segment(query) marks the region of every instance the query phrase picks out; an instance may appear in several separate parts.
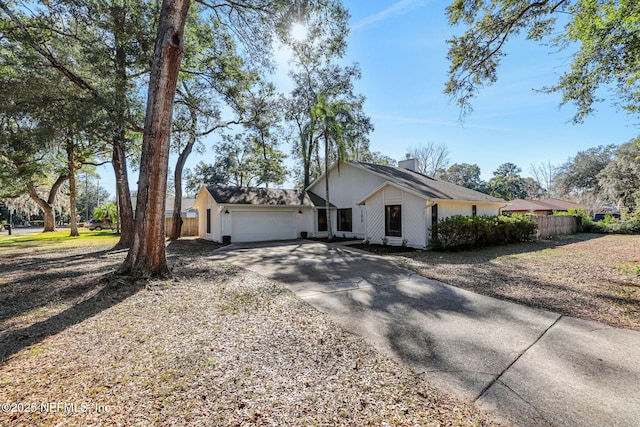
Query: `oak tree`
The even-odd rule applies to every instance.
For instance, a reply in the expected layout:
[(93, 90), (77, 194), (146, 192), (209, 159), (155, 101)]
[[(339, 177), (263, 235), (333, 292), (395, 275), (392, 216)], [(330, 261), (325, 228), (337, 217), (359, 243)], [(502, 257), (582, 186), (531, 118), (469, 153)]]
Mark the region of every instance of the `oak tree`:
[(507, 44), (511, 39), (522, 36), (532, 41), (549, 44), (554, 51), (571, 51), (569, 66), (560, 76), (557, 82), (543, 89), (549, 92), (561, 92), (562, 104), (573, 103), (578, 108), (573, 122), (580, 122), (595, 109), (594, 104), (602, 100), (602, 88), (612, 94), (613, 104), (638, 117), (640, 112), (640, 62), (637, 57), (640, 50), (640, 2), (632, 0), (455, 0), (447, 8), (448, 21), (453, 25), (463, 24), (467, 27), (464, 33), (449, 40), (448, 58), (450, 62), (449, 77), (445, 90), (460, 106), (463, 115), (472, 111), (472, 101), (482, 87), (496, 82), (501, 59), (507, 54)]
[(633, 211), (637, 212), (640, 207), (640, 137), (619, 146), (613, 153), (613, 159), (601, 170), (597, 176), (599, 186), (601, 190), (601, 195), (604, 200), (617, 204), (625, 215)]

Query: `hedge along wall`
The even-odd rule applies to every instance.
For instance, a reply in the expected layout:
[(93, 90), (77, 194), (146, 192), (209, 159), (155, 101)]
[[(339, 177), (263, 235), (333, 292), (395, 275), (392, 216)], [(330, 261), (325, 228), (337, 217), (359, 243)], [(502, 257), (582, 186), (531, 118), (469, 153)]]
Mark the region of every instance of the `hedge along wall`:
[(432, 242), (432, 248), (440, 250), (470, 248), (477, 248), (533, 240), (537, 229), (537, 223), (529, 216), (524, 215), (502, 216), (466, 216), (458, 215), (439, 220), (437, 226), (436, 237)]

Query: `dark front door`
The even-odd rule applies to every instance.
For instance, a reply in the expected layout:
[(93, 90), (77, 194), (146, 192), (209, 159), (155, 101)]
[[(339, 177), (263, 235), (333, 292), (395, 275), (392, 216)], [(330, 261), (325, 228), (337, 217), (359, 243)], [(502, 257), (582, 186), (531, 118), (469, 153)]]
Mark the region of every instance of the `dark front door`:
[(437, 232), (438, 224), (438, 206), (439, 205), (435, 204), (431, 207), (431, 238), (432, 242), (437, 240), (437, 236), (438, 230)]

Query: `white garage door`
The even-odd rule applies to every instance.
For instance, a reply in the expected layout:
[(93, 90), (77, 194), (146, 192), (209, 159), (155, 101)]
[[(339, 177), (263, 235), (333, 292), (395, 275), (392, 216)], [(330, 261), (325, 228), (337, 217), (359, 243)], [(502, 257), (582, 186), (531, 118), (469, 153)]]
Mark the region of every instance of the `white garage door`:
[(245, 242), (296, 239), (296, 217), (295, 212), (283, 212), (263, 211), (241, 212), (236, 211), (232, 213), (231, 242)]

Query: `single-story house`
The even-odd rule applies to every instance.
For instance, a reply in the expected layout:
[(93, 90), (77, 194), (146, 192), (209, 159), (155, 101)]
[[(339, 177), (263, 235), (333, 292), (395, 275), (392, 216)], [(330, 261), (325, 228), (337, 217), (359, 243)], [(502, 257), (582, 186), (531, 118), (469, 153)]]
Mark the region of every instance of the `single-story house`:
[(326, 237), (330, 232), (339, 237), (367, 240), (373, 243), (383, 243), (421, 248), (429, 247), (431, 225), (442, 218), (457, 215), (498, 215), (505, 202), (497, 198), (416, 172), (417, 162), (412, 158), (399, 163), (399, 168), (352, 161), (331, 166), (329, 176), (331, 232), (326, 221), (325, 176), (321, 176), (304, 191), (210, 186), (202, 187), (194, 205), (199, 211), (199, 234), (201, 238), (222, 242), (229, 241), (234, 242), (291, 239), (303, 236)]
[(610, 216), (614, 218), (621, 219), (621, 211), (617, 206), (609, 204), (605, 204), (597, 208), (594, 213), (593, 219), (596, 221), (600, 221), (605, 219), (605, 217)]
[(581, 209), (586, 211), (589, 209), (584, 206), (573, 202), (552, 198), (546, 198), (548, 199), (536, 200), (531, 200), (517, 199), (507, 202), (505, 207), (502, 209), (502, 213), (506, 214), (511, 213), (517, 213), (522, 214), (533, 213), (537, 215), (552, 215), (554, 211), (563, 212)]
[[(193, 198), (182, 198), (181, 205), (181, 218), (198, 218), (198, 210), (194, 207), (195, 199)], [(173, 218), (173, 209), (175, 201), (175, 197), (167, 197), (166, 201), (165, 214), (165, 218)]]
[[(181, 218), (197, 218), (198, 214), (198, 210), (194, 207), (195, 199), (193, 198), (181, 198)], [(165, 203), (165, 218), (172, 218), (175, 198), (173, 197), (167, 197)], [(137, 201), (136, 195), (131, 197), (132, 202), (132, 206), (135, 214), (135, 212)]]

